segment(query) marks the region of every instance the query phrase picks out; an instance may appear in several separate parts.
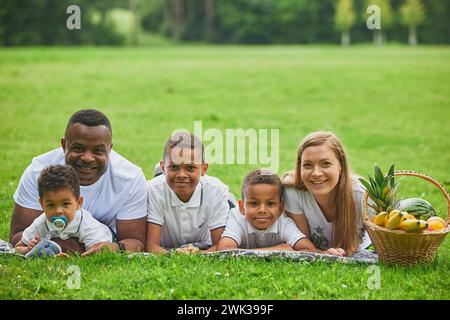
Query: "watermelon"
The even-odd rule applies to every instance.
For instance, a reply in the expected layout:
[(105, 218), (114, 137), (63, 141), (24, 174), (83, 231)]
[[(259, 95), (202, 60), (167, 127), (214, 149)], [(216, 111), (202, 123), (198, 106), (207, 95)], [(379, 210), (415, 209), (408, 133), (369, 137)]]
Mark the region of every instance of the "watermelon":
[(435, 216), (436, 214), (435, 210), (429, 202), (423, 199), (419, 198), (410, 198), (399, 201), (398, 208), (401, 211), (405, 211), (413, 215), (417, 219), (426, 220), (432, 216)]

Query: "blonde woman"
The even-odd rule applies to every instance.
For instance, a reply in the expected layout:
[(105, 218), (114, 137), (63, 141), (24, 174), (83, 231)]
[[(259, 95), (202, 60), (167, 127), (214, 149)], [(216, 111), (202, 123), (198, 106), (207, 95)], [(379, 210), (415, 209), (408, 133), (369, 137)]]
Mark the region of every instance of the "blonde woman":
[(283, 178), (283, 183), (285, 187), (285, 210), (288, 216), (292, 218), (301, 232), (309, 238), (317, 249), (324, 250), (334, 249), (340, 255), (349, 256), (359, 249), (370, 245), (370, 240), (364, 228), (363, 222), (362, 198), (364, 191), (356, 176), (351, 173), (343, 146), (339, 139), (334, 133), (320, 131), (309, 134), (301, 143), (298, 149), (295, 170), (286, 174)]

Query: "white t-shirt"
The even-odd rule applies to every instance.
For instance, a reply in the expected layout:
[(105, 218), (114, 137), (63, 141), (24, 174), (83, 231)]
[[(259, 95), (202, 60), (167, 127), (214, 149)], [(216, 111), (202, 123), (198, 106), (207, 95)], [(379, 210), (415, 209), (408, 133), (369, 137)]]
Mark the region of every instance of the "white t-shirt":
[[(310, 230), (310, 238), (318, 249), (325, 250), (331, 247), (334, 234), (334, 223), (327, 221), (312, 193), (308, 190), (302, 191), (295, 188), (285, 188), (284, 195), (285, 207), (286, 211), (296, 214), (305, 214)], [(355, 203), (357, 223), (357, 226), (360, 232), (360, 249), (368, 247), (371, 243), (370, 239), (363, 225), (363, 198), (364, 190), (356, 177), (353, 180), (353, 192)]]
[(228, 237), (236, 241), (239, 248), (252, 249), (272, 247), (281, 244), (286, 243), (293, 247), (300, 240), (306, 237), (300, 231), (293, 220), (282, 213), (275, 223), (274, 223), (265, 230), (258, 230), (249, 223), (244, 214), (241, 213), (238, 208), (233, 208), (230, 213), (226, 228), (221, 238)]
[(22, 235), (22, 242), (27, 245), (34, 239), (36, 235), (40, 235), (43, 238), (50, 240), (53, 238), (59, 238), (63, 240), (70, 238), (77, 238), (80, 243), (84, 244), (85, 248), (88, 249), (95, 244), (101, 242), (112, 242), (112, 234), (109, 228), (105, 225), (94, 219), (89, 211), (82, 209), (77, 211), (72, 221), (62, 230), (58, 230), (46, 219), (45, 212), (38, 216), (30, 226), (25, 229)]
[(162, 226), (161, 246), (165, 248), (175, 248), (185, 244), (196, 242), (204, 242), (212, 245), (212, 241), (210, 232), (215, 229), (226, 226), (229, 211), (228, 196), (228, 187), (216, 178), (205, 175), (201, 177), (199, 182), (190, 199), (187, 203), (181, 201), (176, 194), (169, 186), (166, 181), (166, 176), (163, 174), (148, 181), (148, 213), (147, 222)]
[[(93, 217), (116, 232), (116, 219), (123, 220), (129, 220), (141, 218), (147, 215), (147, 202), (146, 179), (141, 169), (114, 151), (112, 150), (110, 154), (107, 171), (94, 184), (87, 186), (80, 186), (80, 192), (84, 199), (82, 208), (91, 212)], [(43, 211), (38, 201), (39, 197), (37, 185), (37, 181), (41, 171), (46, 167), (50, 165), (65, 164), (63, 148), (59, 148), (34, 158), (23, 174), (14, 195), (14, 199), (17, 204), (23, 207), (41, 211)]]

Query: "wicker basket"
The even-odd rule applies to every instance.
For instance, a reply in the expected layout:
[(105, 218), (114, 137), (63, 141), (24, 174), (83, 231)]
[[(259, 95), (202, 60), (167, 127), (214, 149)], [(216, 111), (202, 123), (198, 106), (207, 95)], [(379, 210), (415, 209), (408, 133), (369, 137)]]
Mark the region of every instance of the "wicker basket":
[(367, 191), (364, 195), (364, 225), (378, 253), (379, 261), (394, 264), (406, 266), (414, 265), (427, 262), (433, 262), (438, 248), (450, 229), (450, 197), (447, 191), (439, 182), (432, 178), (423, 174), (412, 171), (407, 171), (401, 170), (394, 173), (395, 176), (412, 176), (421, 178), (434, 184), (444, 195), (447, 201), (448, 213), (448, 227), (443, 229), (434, 231), (424, 231), (420, 233), (410, 233), (400, 230), (391, 230), (379, 226), (371, 222), (367, 215), (368, 205), (368, 196)]

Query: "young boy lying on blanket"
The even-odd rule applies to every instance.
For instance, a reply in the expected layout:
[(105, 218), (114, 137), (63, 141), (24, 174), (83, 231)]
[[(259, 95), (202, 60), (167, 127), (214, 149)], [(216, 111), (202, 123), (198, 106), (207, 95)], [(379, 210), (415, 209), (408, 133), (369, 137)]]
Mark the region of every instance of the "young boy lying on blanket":
[(278, 176), (270, 171), (258, 169), (249, 173), (244, 179), (241, 189), (242, 199), (238, 201), (240, 211), (236, 208), (232, 209), (227, 224), (226, 228), (222, 235), (218, 245), (218, 250), (223, 250), (239, 248), (246, 249), (275, 250), (305, 250), (330, 254), (337, 254), (333, 248), (323, 251), (316, 249), (312, 242), (299, 231), (294, 221), (283, 213), (284, 208), (283, 197), (283, 187), (281, 181)]

